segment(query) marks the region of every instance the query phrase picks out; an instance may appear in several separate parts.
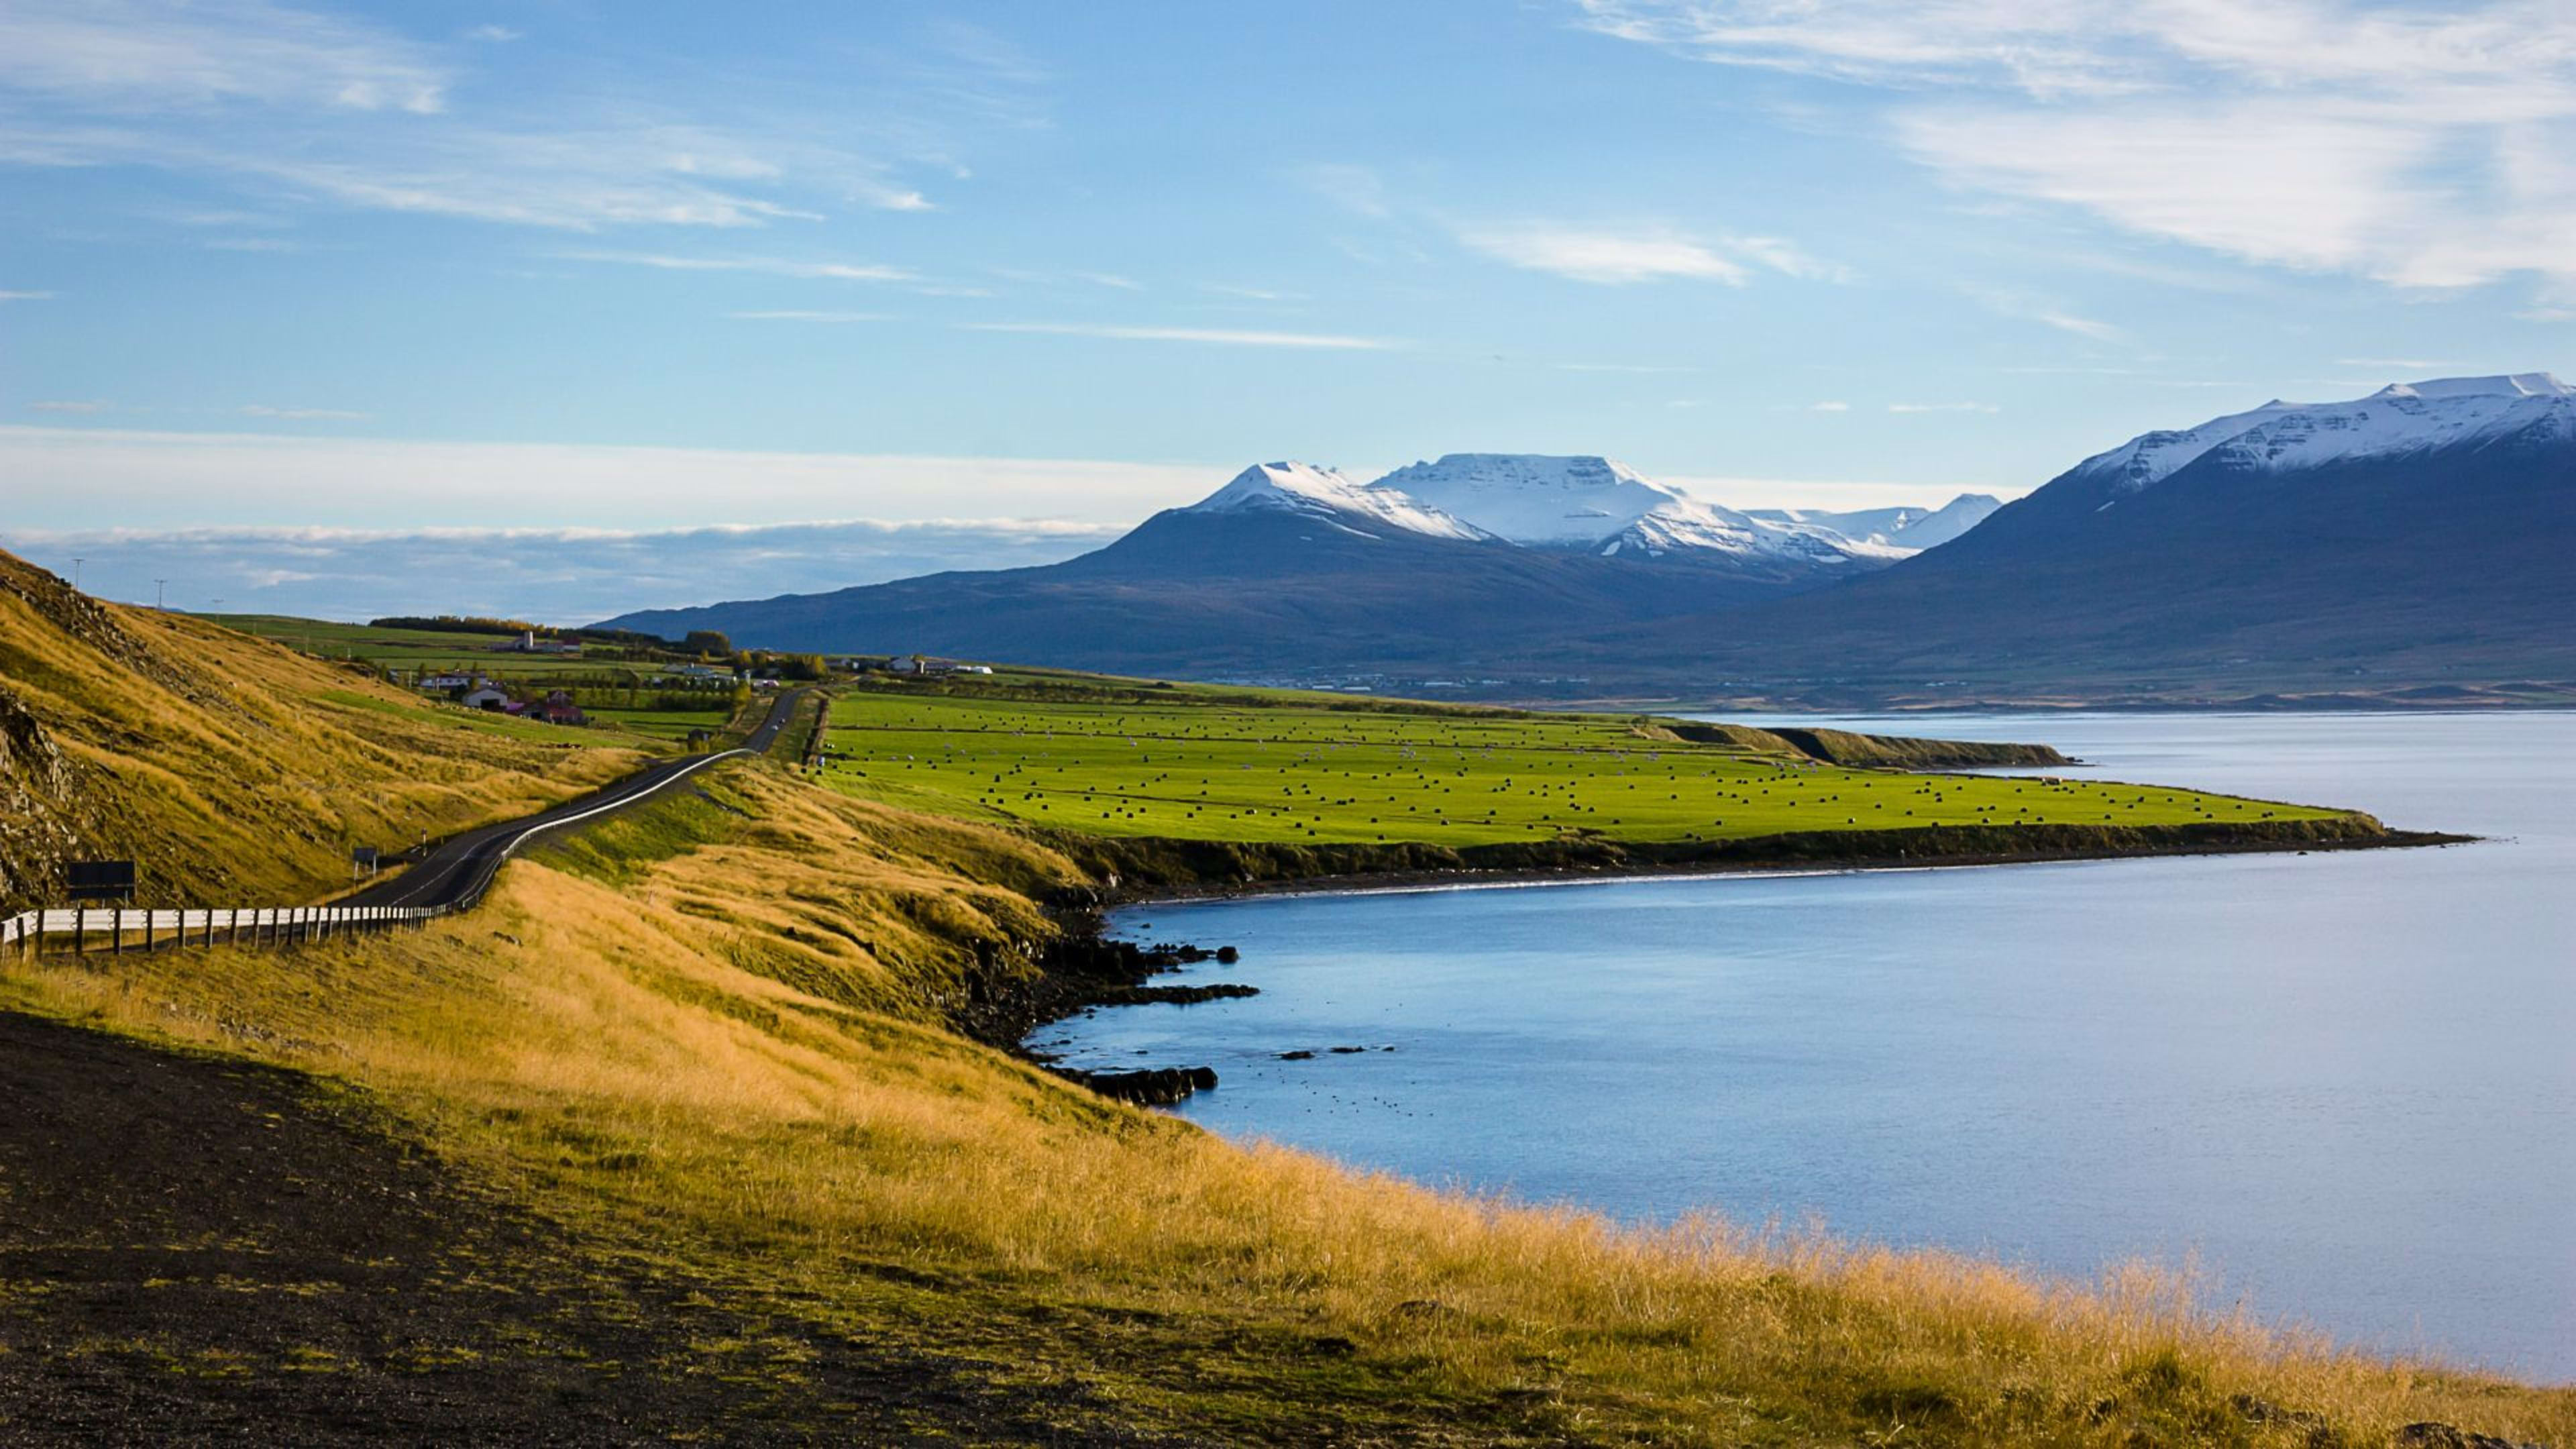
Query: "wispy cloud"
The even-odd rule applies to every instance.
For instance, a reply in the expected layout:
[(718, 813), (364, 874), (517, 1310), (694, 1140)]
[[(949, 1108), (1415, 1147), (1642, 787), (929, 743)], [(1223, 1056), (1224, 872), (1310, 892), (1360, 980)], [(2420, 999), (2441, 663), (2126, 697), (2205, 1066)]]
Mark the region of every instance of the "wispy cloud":
[(711, 257), (594, 250), (557, 253), (560, 259), (620, 264), (681, 271), (749, 272), (796, 278), (880, 282), (914, 281), (916, 274), (905, 268), (873, 263), (823, 262), (758, 256)]
[(1120, 340), (1157, 341), (1274, 348), (1344, 350), (1394, 350), (1407, 345), (1394, 340), (1351, 335), (1163, 326), (1127, 326), (1096, 324), (1037, 322), (958, 323), (962, 329), (988, 332), (1066, 335)]
[(1242, 300), (1273, 303), (1304, 300), (1301, 294), (1271, 289), (1213, 283), (1199, 283), (1199, 289), (1210, 294)]
[(741, 311), (725, 313), (726, 317), (735, 320), (756, 320), (838, 324), (879, 322), (889, 320), (888, 314), (847, 311), (785, 310)]
[(1123, 291), (1140, 292), (1146, 290), (1142, 283), (1121, 274), (1090, 270), (1052, 270), (1021, 268), (994, 268), (994, 275), (1016, 282), (1040, 284), (1071, 282)]
[(41, 400), (28, 403), (29, 410), (44, 413), (75, 415), (96, 414), (107, 410), (110, 404), (103, 400)]
[(2366, 368), (2381, 368), (2417, 372), (2429, 372), (2463, 365), (2456, 362), (2433, 359), (2386, 358), (2339, 358), (2334, 361), (2339, 366)]
[(1355, 215), (1372, 219), (1384, 219), (1393, 215), (1394, 207), (1387, 186), (1376, 171), (1368, 167), (1349, 164), (1319, 164), (1304, 168), (1298, 175), (1307, 187), (1330, 202)]
[(258, 418), (291, 421), (350, 421), (365, 420), (373, 415), (363, 412), (337, 409), (302, 407), (284, 407), (262, 404), (243, 405), (238, 411), (243, 415)]
[(0, 303), (54, 299), (56, 294), (51, 291), (35, 290), (0, 290)]
[(1887, 411), (1892, 414), (1981, 413), (1986, 414), (2000, 413), (2001, 409), (1998, 405), (1973, 402), (1918, 403), (1904, 402), (1888, 404)]
[(487, 43), (509, 43), (524, 38), (522, 32), (499, 24), (482, 24), (463, 31), (463, 39)]
[(1767, 0), (1579, 0), (1592, 29), (1714, 64), (1786, 71), (1883, 89), (1893, 136), (1905, 150), (1959, 185), (2082, 209), (2119, 227), (2260, 263), (2358, 274), (2414, 288), (2461, 288), (2524, 272), (2575, 290), (2576, 155), (2576, 9), (2532, 0), (2467, 0), (2454, 4), (2287, 0), (2257, 5), (2197, 0), (2010, 0), (1989, 4), (1856, 0), (1790, 6)]
[(957, 141), (996, 120), (987, 102), (1006, 91), (1024, 116), (1023, 80), (953, 56), (934, 73), (823, 74), (790, 58), (731, 83), (692, 112), (672, 91), (589, 74), (481, 85), (491, 42), (517, 38), (506, 26), (480, 25), (437, 45), (408, 38), (382, 25), (261, 0), (20, 0), (0, 9), (0, 165), (155, 167), (261, 194), (267, 204), (292, 209), (321, 204), (580, 230), (639, 224), (752, 228), (855, 207), (914, 212), (934, 206), (908, 169), (958, 176)]
[(1658, 224), (1604, 227), (1548, 222), (1459, 227), (1457, 237), (1466, 246), (1518, 267), (1601, 285), (1625, 285), (1673, 280), (1700, 280), (1743, 286), (1757, 267), (1806, 280), (1848, 281), (1849, 269), (1815, 258), (1793, 243), (1776, 237), (1700, 236)]
[(2113, 342), (2123, 340), (2127, 334), (2120, 328), (2112, 324), (2062, 311), (2043, 308), (2029, 314), (2030, 320), (2090, 340), (2101, 342)]
[(2058, 303), (2011, 289), (1986, 287), (1969, 287), (1964, 290), (1989, 309), (2003, 316), (2047, 326), (2091, 341), (2108, 343), (2126, 340), (2127, 333), (2113, 324), (2077, 314)]
[(255, 0), (199, 5), (153, 3), (149, 0), (16, 0), (0, 13), (0, 86), (127, 115), (240, 101), (363, 112), (390, 109), (424, 116), (441, 110), (452, 77), (431, 51), (375, 28)]
[(1702, 242), (1670, 230), (1654, 228), (1618, 231), (1532, 223), (1464, 230), (1459, 237), (1467, 246), (1517, 267), (1551, 273), (1574, 280), (1603, 285), (1621, 285), (1681, 279), (1743, 285), (1751, 275), (1744, 265), (1721, 255)]
[(1844, 413), (1850, 411), (1851, 406), (1847, 401), (1827, 400), (1809, 404), (1808, 411), (1823, 413)]

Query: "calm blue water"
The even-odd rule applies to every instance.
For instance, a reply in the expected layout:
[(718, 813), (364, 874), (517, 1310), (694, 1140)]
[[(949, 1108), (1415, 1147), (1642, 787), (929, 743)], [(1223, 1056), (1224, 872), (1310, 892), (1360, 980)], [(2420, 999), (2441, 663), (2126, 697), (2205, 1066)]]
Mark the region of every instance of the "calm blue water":
[(2215, 1271), (2229, 1301), (2376, 1347), (2422, 1350), (2549, 1379), (2576, 1380), (2576, 716), (2048, 716), (1835, 721), (1858, 729), (2051, 742), (2094, 763), (2093, 775), (2367, 808), (2394, 824), (2495, 837), (2445, 849), (1347, 895), (1138, 908), (1118, 923), (1134, 936), (1240, 946), (1240, 965), (1195, 967), (1184, 979), (1250, 981), (1265, 994), (1243, 1001), (1117, 1009), (1046, 1029), (1034, 1041), (1084, 1065), (1213, 1064), (1224, 1083), (1180, 1110), (1217, 1132), (1282, 1141), (1413, 1176), (1650, 1219), (1710, 1207), (1747, 1222), (1816, 1220), (1844, 1236), (1961, 1248), (2072, 1276), (2138, 1255)]

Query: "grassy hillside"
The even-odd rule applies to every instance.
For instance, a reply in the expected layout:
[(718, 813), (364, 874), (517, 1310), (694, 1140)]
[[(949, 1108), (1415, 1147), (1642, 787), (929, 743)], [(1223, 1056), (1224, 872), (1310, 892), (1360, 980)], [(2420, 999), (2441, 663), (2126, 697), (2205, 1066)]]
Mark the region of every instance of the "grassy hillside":
[[(816, 1433), (860, 1423), (829, 1370), (853, 1351), (972, 1365), (976, 1382), (1038, 1402), (1066, 1433), (1120, 1431), (1184, 1441), (2381, 1445), (2400, 1424), (2439, 1419), (2526, 1439), (2576, 1436), (2576, 1395), (2350, 1355), (2194, 1308), (2184, 1281), (2125, 1267), (2086, 1287), (2048, 1285), (1957, 1257), (1885, 1253), (1695, 1221), (1662, 1231), (1620, 1230), (1593, 1216), (1449, 1196), (1276, 1149), (1229, 1145), (1174, 1120), (1100, 1101), (942, 1028), (953, 1011), (1032, 965), (1052, 928), (1037, 898), (1081, 879), (1069, 861), (1015, 831), (924, 816), (801, 786), (763, 764), (748, 766), (550, 856), (513, 866), (484, 910), (421, 933), (281, 956), (223, 951), (130, 960), (111, 972), (47, 961), (4, 978), (10, 1004), (266, 1059), (364, 1087), (444, 1161), (569, 1233), (571, 1260), (678, 1278), (760, 1331), (671, 1349), (662, 1372), (760, 1388)], [(467, 1385), (511, 1367), (510, 1349), (484, 1345), (476, 1361), (407, 1369), (425, 1385)], [(294, 1384), (287, 1349), (236, 1364), (254, 1382)], [(349, 1349), (342, 1373), (394, 1372)], [(579, 1366), (593, 1388), (635, 1367)], [(480, 1265), (486, 1275), (535, 1271), (507, 1258)], [(187, 1282), (186, 1262), (155, 1266), (164, 1283)], [(164, 1350), (148, 1328), (122, 1354)]]
[(76, 858), (135, 858), (145, 903), (278, 903), (313, 899), (347, 884), (350, 846), (397, 847), (487, 821), (521, 814), (633, 770), (654, 742), (615, 731), (570, 731), (436, 706), (385, 684), (371, 670), (329, 664), (184, 616), (101, 603), (74, 592), (53, 576), (0, 553), (0, 911), (59, 897), (62, 862)]
[(1722, 842), (1801, 831), (2080, 824), (2116, 828), (2337, 819), (2348, 813), (2166, 788), (2077, 781), (1910, 775), (1819, 764), (1818, 755), (1860, 764), (1933, 758), (1933, 741), (1884, 741), (1836, 732), (1795, 731), (1806, 739), (1734, 727), (1672, 726), (1610, 717), (1443, 710), (1354, 712), (1298, 695), (1262, 699), (1052, 700), (1004, 691), (923, 696), (904, 692), (852, 692), (833, 704), (828, 781), (857, 795), (944, 813), (1114, 836), (1290, 843), (1418, 842), (1457, 847), (1580, 839), (1644, 842)]

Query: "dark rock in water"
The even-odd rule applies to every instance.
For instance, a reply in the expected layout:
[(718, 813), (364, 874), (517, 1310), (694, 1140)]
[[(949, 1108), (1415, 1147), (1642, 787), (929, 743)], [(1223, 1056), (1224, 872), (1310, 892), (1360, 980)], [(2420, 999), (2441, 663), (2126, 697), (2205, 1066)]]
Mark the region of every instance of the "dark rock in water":
[(1299, 1049), (1278, 1053), (1277, 1059), (1285, 1061), (1301, 1061), (1314, 1059), (1315, 1054), (1312, 1050)]
[(1240, 953), (1237, 947), (1229, 945), (1218, 948), (1215, 954), (1215, 959), (1218, 963), (1230, 965), (1237, 963), (1240, 959)]
[(1258, 987), (1227, 983), (1212, 983), (1201, 985), (1175, 986), (1132, 986), (1105, 988), (1092, 997), (1096, 1005), (1125, 1005), (1159, 1003), (1189, 1005), (1213, 1000), (1242, 998), (1260, 995)]
[(1218, 1079), (1212, 1068), (1201, 1067), (1152, 1069), (1129, 1072), (1095, 1072), (1067, 1070), (1062, 1075), (1108, 1098), (1145, 1105), (1173, 1105), (1198, 1091), (1214, 1089)]
[(1342, 1045), (1329, 1048), (1333, 1054), (1356, 1054), (1365, 1052), (1367, 1048), (1363, 1046), (1347, 1045)]

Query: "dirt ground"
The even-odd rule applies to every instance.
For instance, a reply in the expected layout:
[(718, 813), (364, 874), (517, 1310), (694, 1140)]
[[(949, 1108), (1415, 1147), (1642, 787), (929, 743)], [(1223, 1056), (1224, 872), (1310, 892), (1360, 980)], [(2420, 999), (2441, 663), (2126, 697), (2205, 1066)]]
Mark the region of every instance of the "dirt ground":
[(28, 1016), (0, 1013), (0, 1439), (14, 1445), (125, 1443), (537, 1443), (738, 1442), (1140, 1444), (1082, 1389), (997, 1385), (970, 1363), (890, 1349), (757, 1308), (684, 1275), (623, 1265), (463, 1181), (352, 1096), (300, 1074), (171, 1051)]

